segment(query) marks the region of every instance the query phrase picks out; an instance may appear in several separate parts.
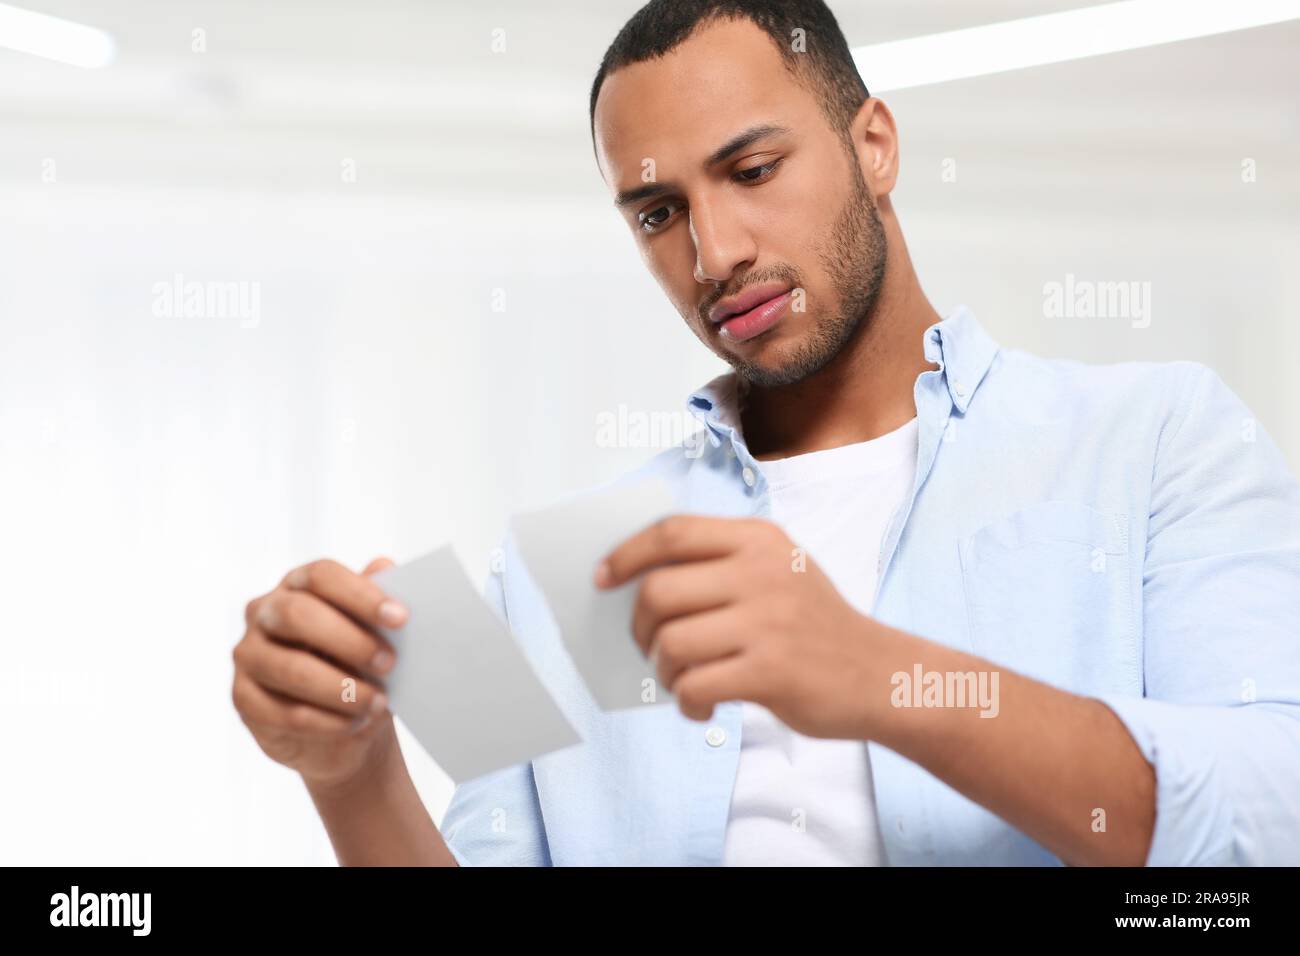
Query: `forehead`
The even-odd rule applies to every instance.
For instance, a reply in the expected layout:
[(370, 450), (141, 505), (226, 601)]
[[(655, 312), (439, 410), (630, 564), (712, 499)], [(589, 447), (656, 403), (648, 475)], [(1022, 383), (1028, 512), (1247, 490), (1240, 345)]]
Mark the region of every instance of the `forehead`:
[(812, 96), (788, 69), (772, 38), (748, 19), (707, 23), (664, 57), (631, 64), (608, 75), (601, 89), (594, 118), (596, 146), (602, 172), (611, 186), (641, 174), (641, 162), (648, 157), (660, 163), (695, 165), (738, 131), (757, 122), (775, 122), (792, 127), (797, 116), (817, 106)]

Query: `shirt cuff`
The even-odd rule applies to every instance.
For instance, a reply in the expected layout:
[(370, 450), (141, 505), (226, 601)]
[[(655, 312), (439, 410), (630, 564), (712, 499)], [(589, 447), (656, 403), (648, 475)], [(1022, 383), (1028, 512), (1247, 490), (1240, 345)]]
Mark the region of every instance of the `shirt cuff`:
[[(1145, 759), (1155, 768), (1156, 798), (1154, 833), (1145, 866), (1194, 866), (1235, 864), (1232, 807), (1218, 770), (1217, 749), (1223, 709), (1178, 704), (1146, 698), (1116, 694), (1096, 696), (1123, 722)], [(1209, 711), (1219, 711), (1218, 720)]]
[(449, 850), (460, 866), (465, 867), (473, 865), (463, 853), (462, 851), (458, 849), (454, 843), (444, 835), (444, 840)]

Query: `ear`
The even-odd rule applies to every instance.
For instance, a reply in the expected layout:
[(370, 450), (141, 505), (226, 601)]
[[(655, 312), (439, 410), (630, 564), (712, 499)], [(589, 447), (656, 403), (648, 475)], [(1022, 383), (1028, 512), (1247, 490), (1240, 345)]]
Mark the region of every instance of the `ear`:
[(899, 155), (897, 130), (891, 111), (881, 99), (870, 97), (864, 101), (851, 122), (850, 133), (860, 170), (874, 198), (878, 200), (892, 192), (898, 177)]

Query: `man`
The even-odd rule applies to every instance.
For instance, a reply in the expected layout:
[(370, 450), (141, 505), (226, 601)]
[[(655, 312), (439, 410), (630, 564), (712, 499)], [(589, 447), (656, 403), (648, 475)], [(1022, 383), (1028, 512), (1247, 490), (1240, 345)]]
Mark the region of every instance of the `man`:
[[(592, 134), (598, 166), (652, 273), (694, 333), (735, 369), (689, 399), (709, 438), (702, 455), (666, 451), (640, 471), (671, 483), (684, 512), (633, 536), (592, 572), (599, 587), (641, 578), (632, 633), (679, 704), (602, 714), (559, 645), (543, 601), (511, 541), (487, 591), (587, 742), (460, 785), (438, 833), (410, 783), (378, 683), (394, 661), (372, 628), (406, 619), (369, 578), (324, 560), (298, 569), (248, 608), (248, 630), (236, 650), (235, 704), (266, 752), (302, 774), (342, 862), (461, 864), (1182, 864), (1300, 862), (1300, 488), (1250, 413), (1208, 368), (1188, 362), (1089, 367), (999, 348), (965, 308), (940, 318), (919, 287), (890, 197), (898, 172), (898, 135), (888, 107), (867, 93), (832, 14), (818, 1), (653, 0), (629, 21), (606, 54), (591, 94)], [(337, 701), (341, 679), (360, 677), (357, 703)]]

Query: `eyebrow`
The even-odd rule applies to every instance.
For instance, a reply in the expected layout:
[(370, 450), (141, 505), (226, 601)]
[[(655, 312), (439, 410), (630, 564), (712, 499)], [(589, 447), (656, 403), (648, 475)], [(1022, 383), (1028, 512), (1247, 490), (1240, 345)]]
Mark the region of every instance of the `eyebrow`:
[[(790, 133), (790, 128), (771, 124), (759, 124), (742, 131), (712, 152), (703, 163), (704, 168), (708, 169), (723, 162), (738, 152), (765, 138)], [(632, 189), (620, 191), (615, 200), (615, 207), (622, 208), (671, 191), (675, 188), (671, 183), (652, 182)]]

